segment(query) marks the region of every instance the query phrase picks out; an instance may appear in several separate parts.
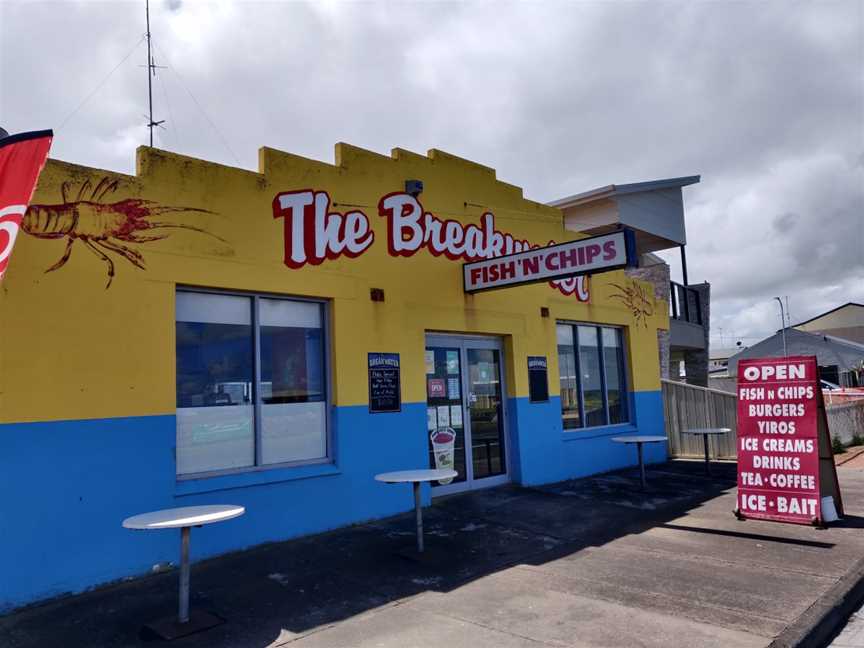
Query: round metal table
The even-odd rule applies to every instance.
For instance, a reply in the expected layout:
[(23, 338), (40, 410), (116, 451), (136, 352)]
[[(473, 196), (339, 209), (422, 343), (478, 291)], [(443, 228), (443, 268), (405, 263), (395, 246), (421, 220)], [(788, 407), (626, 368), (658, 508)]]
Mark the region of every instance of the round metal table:
[(646, 478), (642, 446), (646, 443), (656, 443), (665, 442), (668, 440), (666, 436), (652, 435), (631, 435), (627, 436), (613, 437), (612, 442), (627, 444), (635, 444), (637, 447), (641, 486), (643, 491), (646, 487)]
[(411, 483), (413, 487), (416, 523), (417, 545), (418, 553), (424, 553), (423, 526), (420, 493), (420, 483), (438, 481), (458, 477), (457, 471), (450, 469), (417, 469), (382, 473), (375, 476), (375, 480), (386, 483)]
[(732, 431), (731, 428), (694, 428), (682, 430), (682, 434), (703, 435), (705, 464), (706, 475), (710, 476), (711, 472), (710, 468), (709, 449), (709, 436), (717, 436), (726, 434)]
[[(191, 528), (224, 521), (243, 515), (246, 508), (236, 505), (203, 505), (160, 510), (132, 516), (123, 521), (122, 527), (135, 530), (157, 530), (181, 528), (181, 556), (179, 580), (179, 606), (176, 624), (182, 626), (189, 623), (189, 595), (190, 567), (189, 554), (190, 532)], [(172, 638), (189, 633), (172, 627), (170, 623), (161, 622), (150, 627), (164, 638)], [(206, 620), (203, 624), (196, 622), (196, 631), (209, 627)], [(222, 621), (216, 620), (211, 626)]]

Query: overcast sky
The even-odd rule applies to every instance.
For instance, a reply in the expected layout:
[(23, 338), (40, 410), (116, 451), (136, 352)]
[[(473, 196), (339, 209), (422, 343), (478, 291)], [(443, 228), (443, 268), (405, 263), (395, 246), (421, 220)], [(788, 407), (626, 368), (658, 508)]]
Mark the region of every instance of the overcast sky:
[[(205, 159), (257, 169), (257, 147), (266, 145), (332, 163), (334, 142), (344, 141), (387, 154), (395, 146), (422, 152), (436, 147), (496, 168), (501, 179), (524, 187), (526, 197), (545, 202), (602, 185), (701, 173), (702, 183), (685, 189), (690, 281), (712, 283), (712, 344), (751, 343), (780, 327), (775, 295), (788, 295), (793, 323), (845, 302), (864, 300), (864, 2), (575, 2), (369, 3), (205, 2), (152, 0), (151, 19), (159, 71), (154, 87), (155, 117), (168, 120), (155, 145)], [(144, 2), (0, 2), (0, 124), (11, 132), (54, 127), (53, 157), (133, 173), (135, 147), (147, 141), (144, 6)], [(673, 278), (681, 279), (676, 254), (666, 254), (673, 262)]]

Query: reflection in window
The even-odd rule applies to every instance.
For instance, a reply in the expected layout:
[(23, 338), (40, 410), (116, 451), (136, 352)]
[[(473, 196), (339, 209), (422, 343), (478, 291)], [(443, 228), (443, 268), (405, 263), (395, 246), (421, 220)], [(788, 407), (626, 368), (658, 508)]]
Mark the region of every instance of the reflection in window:
[(623, 377), (623, 355), (621, 341), (621, 330), (603, 326), (602, 335), (603, 358), (605, 371), (606, 390), (608, 405), (609, 423), (614, 424), (623, 422), (627, 420), (625, 408), (625, 395)]
[(254, 432), (251, 390), (253, 371), (253, 334), (251, 315), (251, 302), (248, 298), (197, 293), (178, 293), (176, 305), (177, 468), (178, 474), (254, 466)]
[[(177, 474), (191, 474), (271, 464), (323, 459), (327, 457), (326, 402), (322, 304), (260, 297), (178, 291), (176, 298), (177, 424)], [(260, 419), (255, 416), (256, 404), (260, 407)], [(255, 353), (257, 329), (259, 352)]]
[(561, 391), (561, 402), (564, 430), (581, 427), (581, 421), (579, 405), (580, 401), (579, 386), (575, 353), (573, 342), (573, 327), (569, 325), (563, 325), (559, 324), (556, 328)]
[(556, 326), (563, 426), (564, 430), (623, 423), (629, 420), (625, 375), (622, 331), (616, 328), (566, 324), (560, 323)]
[(600, 360), (598, 340), (598, 331), (597, 327), (577, 326), (578, 336), (580, 375), (582, 385), (583, 405), (585, 416), (585, 426), (590, 427), (606, 424), (605, 410), (600, 369)]
[(325, 412), (321, 304), (261, 298), (259, 308), (260, 317), (262, 430), (262, 463), (269, 464), (320, 458), (326, 455)]

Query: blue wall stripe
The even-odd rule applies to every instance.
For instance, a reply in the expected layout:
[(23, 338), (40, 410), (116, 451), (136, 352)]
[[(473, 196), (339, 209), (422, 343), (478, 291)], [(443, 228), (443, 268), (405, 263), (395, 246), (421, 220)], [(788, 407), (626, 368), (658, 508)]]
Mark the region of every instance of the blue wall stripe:
[[(193, 531), (192, 560), (411, 510), (413, 503), (410, 486), (375, 483), (373, 478), (378, 472), (424, 466), (427, 460), (425, 403), (408, 403), (399, 414), (370, 414), (366, 406), (335, 408), (332, 416), (336, 463), (278, 469), (179, 482), (175, 478), (175, 416), (156, 416), (0, 425), (0, 453), (5, 459), (0, 481), (5, 503), (0, 509), (0, 611), (149, 571), (155, 563), (178, 561), (179, 531), (130, 531), (120, 527), (124, 517), (166, 507), (214, 503), (240, 504), (247, 508), (246, 516)], [(629, 425), (563, 433), (559, 397), (544, 403), (530, 403), (526, 397), (508, 400), (513, 480), (528, 485), (548, 483), (636, 464), (635, 450), (609, 441), (611, 435), (626, 432), (661, 434), (664, 428), (661, 392), (638, 392), (631, 395), (635, 421)], [(665, 447), (658, 445), (647, 448), (648, 461), (665, 460)]]

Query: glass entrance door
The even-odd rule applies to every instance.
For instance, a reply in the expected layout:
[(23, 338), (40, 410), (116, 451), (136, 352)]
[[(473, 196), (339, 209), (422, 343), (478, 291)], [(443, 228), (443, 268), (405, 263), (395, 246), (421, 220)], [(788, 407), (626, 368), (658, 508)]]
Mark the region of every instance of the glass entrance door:
[(504, 399), (505, 388), (503, 380), (503, 352), (500, 339), (443, 335), (428, 335), (426, 341), (427, 433), (430, 468), (454, 468), (459, 476), (445, 483), (433, 483), (433, 494), (437, 495), (500, 484), (508, 481), (507, 432)]
[(500, 352), (498, 349), (488, 349), (466, 348), (468, 388), (467, 393), (473, 474), (475, 480), (506, 474), (506, 459), (504, 434)]

